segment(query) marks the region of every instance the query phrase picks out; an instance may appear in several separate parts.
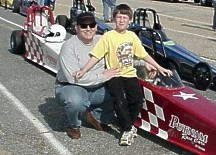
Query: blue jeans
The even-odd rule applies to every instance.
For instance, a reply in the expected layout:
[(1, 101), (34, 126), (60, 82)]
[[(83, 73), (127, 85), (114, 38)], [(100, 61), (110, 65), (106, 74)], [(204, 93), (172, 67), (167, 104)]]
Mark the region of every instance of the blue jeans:
[[(109, 19), (113, 20), (113, 11), (116, 5), (116, 0), (102, 0), (103, 6), (103, 13), (104, 21), (108, 21)], [(109, 10), (110, 12), (109, 7), (111, 10), (111, 17), (109, 17)]]
[(44, 5), (45, 1), (46, 0), (37, 0), (37, 4), (40, 5)]
[(213, 16), (213, 23), (212, 28), (215, 29), (216, 29), (216, 0), (213, 0), (214, 13)]
[(82, 123), (81, 119), (84, 113), (90, 111), (94, 118), (100, 122), (103, 123), (108, 123), (113, 121), (114, 119), (114, 114), (113, 103), (111, 99), (110, 95), (107, 89), (103, 86), (98, 87), (94, 88), (85, 88), (80, 86), (74, 85), (63, 85), (57, 84), (55, 89), (55, 93), (57, 101), (61, 106), (64, 106), (65, 110), (68, 120), (68, 126), (74, 128), (80, 127)]

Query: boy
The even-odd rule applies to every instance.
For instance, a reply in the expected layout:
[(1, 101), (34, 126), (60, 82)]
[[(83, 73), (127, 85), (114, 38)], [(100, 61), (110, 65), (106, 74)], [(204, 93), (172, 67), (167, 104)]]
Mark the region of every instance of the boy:
[(162, 67), (158, 64), (149, 56), (145, 50), (136, 34), (132, 32), (127, 30), (128, 25), (132, 19), (133, 13), (131, 8), (126, 4), (118, 4), (114, 10), (113, 14), (113, 18), (116, 26), (115, 29), (107, 32), (103, 35), (91, 52), (91, 58), (87, 63), (81, 70), (76, 73), (76, 78), (78, 79), (81, 77), (93, 66), (101, 59), (105, 56), (105, 60), (107, 69), (114, 68), (119, 68), (120, 72), (118, 77), (114, 77), (107, 82), (109, 89), (110, 93), (114, 99), (114, 106), (119, 122), (121, 130), (121, 137), (119, 143), (121, 145), (131, 145), (136, 134), (136, 130), (133, 126), (133, 122), (138, 115), (143, 105), (144, 100), (140, 86), (137, 77), (133, 59), (135, 56), (149, 63), (155, 67), (161, 74), (171, 76), (172, 72)]

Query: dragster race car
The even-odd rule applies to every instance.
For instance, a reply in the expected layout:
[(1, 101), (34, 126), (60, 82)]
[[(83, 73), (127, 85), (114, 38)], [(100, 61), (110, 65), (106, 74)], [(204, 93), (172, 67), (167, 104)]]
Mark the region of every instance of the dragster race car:
[[(156, 11), (150, 8), (138, 8), (134, 13), (133, 21), (129, 27), (129, 30), (134, 31), (139, 37), (143, 45), (148, 53), (155, 59), (161, 56), (165, 55), (167, 60), (171, 65), (175, 67), (178, 72), (178, 73), (182, 79), (186, 81), (191, 82), (194, 84), (195, 88), (202, 90), (205, 90), (209, 88), (216, 89), (216, 68), (214, 65), (210, 64), (203, 59), (199, 56), (183, 47), (183, 46), (179, 44), (167, 37), (167, 36), (163, 30), (160, 22), (159, 17)], [(140, 28), (141, 30), (142, 28), (143, 27), (150, 27), (154, 29), (159, 33), (162, 38), (162, 39), (164, 46), (164, 50), (159, 46), (157, 44), (153, 45), (148, 36), (147, 37), (144, 33), (142, 34), (138, 34)], [(153, 47), (151, 46), (156, 46), (157, 49), (153, 54), (151, 49)], [(156, 39), (158, 38), (153, 38)]]
[[(134, 124), (137, 127), (141, 130), (147, 131), (163, 139), (195, 153), (202, 155), (215, 155), (216, 151), (215, 143), (216, 141), (214, 137), (216, 133), (216, 104), (210, 101), (198, 93), (193, 89), (184, 85), (179, 77), (177, 72), (174, 67), (167, 63), (166, 55), (163, 55), (156, 60), (165, 67), (172, 69), (173, 73), (172, 77), (157, 75), (153, 78), (148, 77), (143, 67), (137, 67), (137, 73), (141, 87), (142, 88), (145, 101), (144, 105)], [(57, 72), (57, 59), (61, 47), (64, 42), (66, 31), (63, 26), (54, 24), (54, 21), (52, 11), (47, 7), (33, 6), (27, 14), (26, 21), (22, 30), (13, 30), (10, 39), (11, 52), (15, 54), (20, 54), (25, 58), (55, 73)], [(163, 53), (165, 53), (164, 41), (162, 39), (160, 34), (154, 29), (144, 27), (137, 32), (141, 35), (145, 34), (151, 40), (153, 45), (151, 49), (153, 53), (157, 52), (159, 46)]]
[[(95, 10), (95, 9), (92, 5), (90, 0), (87, 0), (87, 5), (85, 5), (84, 0), (73, 0), (73, 5), (70, 10), (70, 18), (69, 18), (65, 15), (57, 15), (56, 20), (55, 22), (65, 27), (68, 33), (75, 34), (76, 32), (74, 27), (76, 20), (77, 15), (82, 12), (86, 12), (87, 11), (92, 13), (93, 15)], [(99, 18), (95, 17), (95, 18), (97, 25), (97, 34), (103, 34), (103, 33), (112, 29), (112, 27), (105, 23), (101, 20)]]
[[(27, 10), (28, 10), (30, 6), (34, 5), (38, 5), (37, 0), (1, 0), (1, 5), (5, 7), (5, 9), (10, 8), (11, 8), (13, 12), (23, 14), (21, 15), (25, 15), (27, 14)], [(43, 6), (47, 6), (51, 8), (52, 12), (55, 8), (55, 0), (45, 0)]]
[[(143, 90), (145, 101), (144, 105), (141, 111), (134, 124), (137, 127), (153, 134), (159, 137), (186, 149), (194, 153), (201, 155), (214, 155), (216, 152), (216, 148), (214, 145), (215, 138), (213, 133), (216, 132), (216, 113), (214, 112), (216, 109), (216, 104), (208, 100), (189, 87), (184, 85), (183, 84), (176, 70), (175, 66), (171, 65), (165, 55), (155, 55), (156, 61), (163, 66), (172, 70), (174, 75), (170, 77), (158, 74), (152, 79), (148, 79), (146, 72), (143, 67), (137, 67), (137, 74), (140, 79), (139, 81)], [(161, 36), (158, 32), (153, 29), (145, 27), (138, 31), (140, 35), (145, 34), (149, 38), (153, 45), (151, 49), (152, 53), (156, 53), (160, 45), (161, 52), (164, 54), (165, 52), (165, 46)]]
[(20, 54), (24, 57), (42, 66), (55, 73), (56, 73), (57, 63), (57, 58), (60, 51), (61, 47), (64, 42), (67, 33), (64, 27), (60, 25), (54, 24), (54, 17), (52, 11), (49, 7), (45, 6), (33, 5), (28, 10), (26, 18), (26, 22), (24, 24), (24, 28), (21, 30), (14, 30), (11, 35), (10, 40), (11, 52), (15, 54)]

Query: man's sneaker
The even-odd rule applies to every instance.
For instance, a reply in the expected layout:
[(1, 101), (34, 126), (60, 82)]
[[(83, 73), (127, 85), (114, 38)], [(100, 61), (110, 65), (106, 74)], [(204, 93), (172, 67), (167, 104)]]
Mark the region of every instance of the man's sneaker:
[(137, 133), (137, 128), (134, 126), (132, 126), (131, 130), (133, 134), (133, 138), (136, 138), (138, 136)]
[(124, 131), (120, 139), (119, 145), (124, 146), (130, 146), (133, 141), (133, 132), (131, 131)]

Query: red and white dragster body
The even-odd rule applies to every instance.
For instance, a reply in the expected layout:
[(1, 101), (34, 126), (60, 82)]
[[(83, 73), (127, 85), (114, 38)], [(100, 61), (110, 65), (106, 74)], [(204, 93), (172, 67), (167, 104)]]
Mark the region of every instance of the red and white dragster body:
[[(216, 147), (215, 145), (216, 141), (215, 137), (216, 131), (216, 104), (210, 101), (195, 91), (191, 88), (183, 85), (175, 86), (172, 85), (173, 80), (168, 77), (156, 77), (153, 81), (164, 78), (165, 79), (161, 80), (166, 82), (160, 86), (160, 84), (155, 84), (155, 82), (150, 83), (140, 79), (140, 83), (143, 89), (144, 96), (146, 100), (142, 109), (139, 115), (134, 124), (134, 125), (159, 137), (193, 152), (202, 155), (216, 155)], [(174, 76), (178, 74), (175, 71)], [(177, 80), (173, 81), (181, 82)], [(165, 84), (167, 81), (167, 85)]]
[(36, 34), (27, 32), (28, 33), (24, 33), (25, 45), (26, 52), (25, 53), (23, 56), (28, 59), (38, 64), (51, 71), (55, 73), (57, 73), (57, 58), (60, 52), (61, 47), (64, 42), (58, 42), (60, 43), (55, 42), (55, 43), (46, 41), (45, 38), (40, 37), (37, 35)]
[[(142, 87), (144, 96), (146, 101), (139, 115), (134, 124), (137, 127), (153, 134), (159, 137), (193, 152), (202, 155), (216, 155), (216, 140), (214, 136), (216, 135), (216, 104), (210, 101), (198, 93), (188, 86), (184, 86), (176, 71), (173, 70), (174, 75), (171, 77), (162, 76), (158, 75), (152, 79), (148, 80), (144, 80), (140, 77), (140, 83)], [(34, 6), (27, 14), (27, 20), (23, 30), (15, 30), (12, 32), (10, 41), (12, 53), (21, 54), (26, 58), (42, 66), (55, 73), (57, 72), (57, 60), (61, 47), (64, 42), (63, 40), (56, 40), (55, 36), (51, 37), (47, 36), (54, 22), (53, 15), (49, 7), (44, 7)], [(51, 42), (48, 38), (52, 40)]]
[[(15, 54), (21, 54), (26, 58), (34, 62), (55, 73), (57, 72), (57, 58), (60, 52), (60, 50), (66, 36), (66, 32), (65, 28), (60, 25), (54, 24), (54, 19), (53, 14), (50, 8), (46, 6), (42, 6), (42, 7), (36, 5), (29, 7), (27, 14), (26, 21), (24, 24), (24, 28), (21, 30), (14, 30), (11, 35), (10, 41), (11, 47), (11, 52)], [(53, 33), (53, 28), (55, 29), (54, 31)]]

